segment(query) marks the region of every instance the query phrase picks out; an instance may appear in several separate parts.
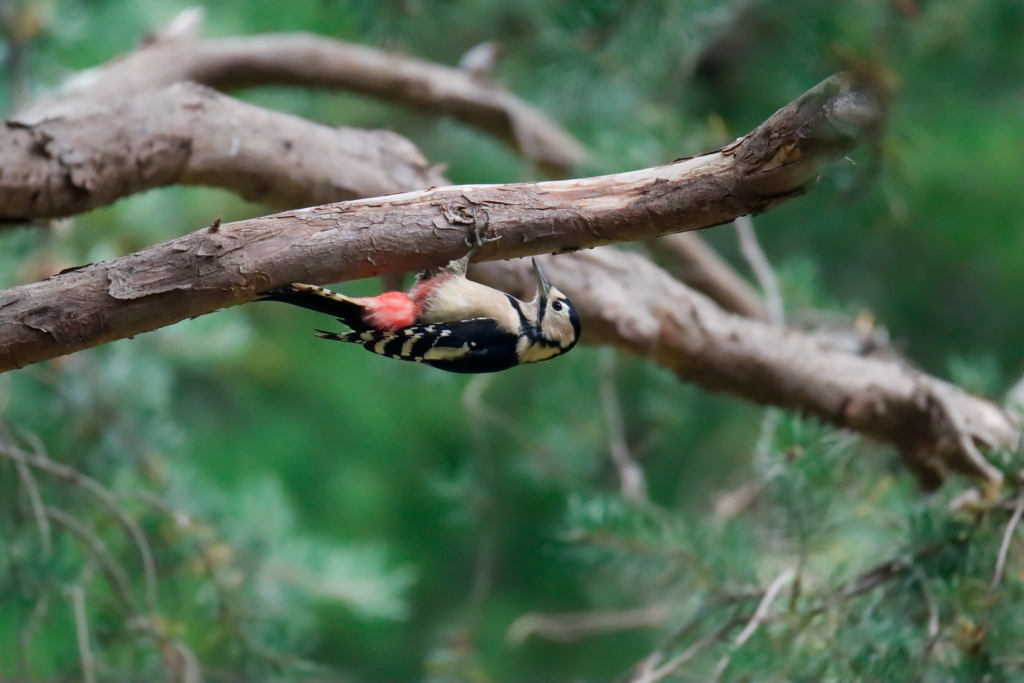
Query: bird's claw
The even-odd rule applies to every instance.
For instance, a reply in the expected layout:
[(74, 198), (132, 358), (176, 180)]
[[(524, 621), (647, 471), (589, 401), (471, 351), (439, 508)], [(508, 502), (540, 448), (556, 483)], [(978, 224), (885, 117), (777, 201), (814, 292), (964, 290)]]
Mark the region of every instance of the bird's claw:
[(466, 257), (471, 257), (477, 253), (481, 248), (487, 244), (500, 240), (502, 236), (488, 237), (485, 236), (486, 228), (482, 229), (475, 225), (473, 231), (470, 236), (464, 238), (466, 245), (470, 250)]

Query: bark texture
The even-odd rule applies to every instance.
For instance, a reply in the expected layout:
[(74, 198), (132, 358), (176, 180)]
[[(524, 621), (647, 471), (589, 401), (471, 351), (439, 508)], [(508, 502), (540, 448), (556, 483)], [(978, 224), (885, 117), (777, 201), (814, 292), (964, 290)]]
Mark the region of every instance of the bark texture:
[(294, 281), (325, 283), (426, 268), (457, 258), (465, 251), (467, 236), (479, 231), (500, 239), (480, 252), (483, 260), (580, 249), (717, 225), (767, 208), (799, 194), (816, 176), (819, 164), (854, 147), (863, 129), (877, 123), (870, 113), (878, 111), (870, 92), (862, 91), (856, 82), (841, 75), (829, 79), (771, 117), (755, 131), (722, 150), (661, 167), (597, 178), (510, 185), (448, 187), (306, 209), (206, 229), (109, 262), (88, 266), (43, 281), (0, 292), (0, 372), (157, 328), (252, 299), (259, 292)]
[(541, 110), (520, 100), (503, 88), (480, 81), (458, 69), (309, 34), (280, 34), (220, 40), (197, 40), (202, 15), (192, 10), (183, 14), (163, 30), (155, 33), (136, 51), (111, 62), (79, 74), (58, 93), (58, 99), (40, 103), (20, 113), (18, 119), (30, 124), (49, 118), (73, 115), (78, 107), (93, 100), (102, 100), (189, 80), (221, 90), (276, 84), (339, 88), (389, 100), (423, 111), (449, 115), (496, 137), (556, 176), (565, 176), (586, 156), (583, 146)]
[(247, 199), (280, 208), (311, 205), (351, 198), (389, 194), (446, 183), (442, 174), (429, 164), (413, 143), (392, 132), (326, 127), (300, 118), (255, 107), (194, 84), (184, 83), (110, 99), (81, 101), (67, 114), (31, 123), (18, 117), (5, 123), (0, 139), (0, 222), (71, 216), (143, 190), (174, 184), (215, 186), (232, 191)]
[[(137, 51), (69, 78), (55, 98), (41, 102), (12, 119), (37, 134), (21, 133), (0, 140), (0, 156), (11, 148), (8, 184), (0, 177), (0, 193), (9, 192), (9, 203), (0, 195), (0, 222), (60, 217), (110, 202), (101, 196), (125, 194), (147, 187), (145, 183), (130, 182), (130, 166), (154, 167), (171, 182), (206, 182), (282, 210), (446, 184), (405, 140), (386, 133), (337, 130), (337, 140), (323, 141), (323, 129), (306, 131), (293, 120), (268, 113), (228, 118), (232, 128), (203, 121), (203, 113), (192, 111), (193, 122), (182, 137), (177, 117), (156, 116), (170, 130), (154, 130), (147, 110), (169, 95), (142, 95), (152, 89), (162, 90), (182, 79), (199, 80), (217, 88), (232, 88), (251, 83), (304, 84), (344, 87), (354, 72), (372, 84), (380, 71), (355, 69), (351, 60), (293, 59), (297, 50), (316, 55), (318, 45), (328, 45), (327, 53), (337, 55), (337, 43), (323, 39), (309, 41), (291, 36), (202, 43), (197, 39), (204, 15), (193, 7), (149, 35)], [(727, 309), (756, 318), (764, 313), (757, 293), (697, 235), (690, 234), (649, 241), (655, 253), (669, 261), (673, 275), (710, 296)], [(583, 157), (583, 148), (553, 121), (531, 111), (507, 92), (502, 107), (516, 114), (481, 127), (500, 136), (516, 133), (505, 140), (558, 176)], [(132, 130), (146, 126), (156, 142), (167, 137), (194, 150), (231, 151), (239, 140), (270, 154), (219, 153), (218, 163), (204, 170), (202, 163), (214, 155), (202, 154), (182, 162), (184, 154), (142, 141), (142, 149), (127, 148), (121, 157), (94, 143), (98, 138), (109, 139), (111, 127)], [(67, 163), (25, 165), (12, 150), (28, 137), (37, 142), (42, 138)], [(435, 80), (447, 81), (453, 70), (418, 62), (399, 91), (427, 92)], [(130, 101), (126, 117), (109, 110), (110, 120), (100, 120), (96, 113), (112, 109), (109, 103), (137, 93), (148, 102)], [(87, 169), (73, 159), (113, 160), (112, 166)], [(205, 107), (205, 116), (222, 121), (231, 107)], [(288, 59), (267, 48), (266, 41), (288, 48)], [(272, 126), (241, 126), (241, 121), (267, 119)], [(396, 102), (418, 104), (422, 97), (394, 96)], [(427, 74), (432, 79), (416, 87), (416, 74)], [(484, 86), (471, 78), (470, 94)], [(71, 157), (60, 150), (69, 147), (79, 151)], [(460, 72), (454, 82), (466, 85), (465, 75)], [(381, 61), (392, 57), (369, 51)]]
[[(964, 440), (990, 448), (1015, 449), (1019, 438), (1018, 428), (1003, 409), (899, 362), (855, 355), (833, 349), (830, 340), (729, 314), (700, 293), (694, 292), (640, 256), (613, 249), (600, 249), (568, 255), (539, 258), (556, 286), (569, 296), (581, 314), (584, 344), (610, 344), (625, 352), (647, 358), (672, 371), (681, 379), (765, 405), (778, 406), (812, 415), (837, 426), (851, 429), (898, 446), (907, 464), (926, 488), (936, 488), (949, 470), (980, 476), (994, 483), (1002, 482), (1002, 474)], [(474, 265), (471, 276), (489, 285), (522, 296), (532, 295), (535, 286), (529, 261), (517, 260)]]

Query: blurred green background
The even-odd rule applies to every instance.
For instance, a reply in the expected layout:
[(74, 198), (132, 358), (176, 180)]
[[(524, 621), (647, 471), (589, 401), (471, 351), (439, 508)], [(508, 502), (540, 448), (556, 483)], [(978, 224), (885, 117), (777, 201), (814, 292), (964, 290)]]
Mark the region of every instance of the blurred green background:
[[(474, 379), (381, 359), (314, 339), (317, 315), (258, 303), (0, 376), (0, 417), (19, 441), (37, 434), (52, 458), (80, 467), (118, 493), (152, 538), (161, 570), (161, 607), (166, 629), (194, 649), (212, 678), (313, 676), (345, 680), (614, 680), (659, 642), (662, 631), (626, 631), (563, 644), (538, 637), (511, 644), (505, 632), (522, 614), (635, 607), (654, 599), (685, 613), (693, 595), (708, 588), (665, 558), (680, 547), (720, 561), (719, 580), (758, 582), (785, 552), (761, 535), (758, 519), (717, 527), (709, 516), (715, 494), (764, 475), (753, 452), (765, 417), (761, 409), (684, 384), (650, 363), (585, 346), (554, 362)], [(811, 193), (755, 219), (762, 244), (779, 273), (788, 310), (872, 311), (907, 356), (927, 370), (997, 399), (1024, 371), (1024, 191), (1024, 6), (1016, 0), (783, 0), (768, 2), (554, 0), (456, 1), (223, 0), (206, 5), (206, 37), (303, 30), (453, 65), (468, 48), (491, 39), (503, 46), (492, 79), (551, 114), (591, 150), (580, 176), (653, 166), (722, 146), (839, 68), (871, 66), (895, 85), (887, 131), (877, 150), (862, 150), (831, 171)], [(208, 225), (267, 213), (219, 190), (167, 188), (136, 196), (67, 221), (0, 232), (0, 285), (37, 280), (65, 266), (111, 258)], [(166, 23), (188, 4), (169, 0), (6, 0), (4, 10), (21, 27), (3, 42), (8, 75), (0, 86), (0, 110), (11, 111), (17, 79), (36, 97), (71, 74), (131, 50), (146, 31)], [(33, 679), (80, 677), (67, 586), (84, 581), (82, 552), (67, 538), (45, 559), (20, 501), (15, 470), (5, 461), (0, 496), (0, 677), (15, 678), (18, 638), (42, 594), (53, 592), (29, 659)], [(858, 442), (851, 447), (867, 461), (809, 485), (813, 491), (848, 485), (848, 495), (814, 504), (841, 506), (835, 522), (808, 534), (783, 523), (773, 533), (828, 558), (829, 577), (885, 557), (942, 510), (951, 493), (923, 499), (890, 450)], [(329, 124), (392, 129), (410, 138), (458, 184), (538, 180), (533, 167), (492, 138), (453, 120), (346, 93), (275, 87), (234, 93), (248, 101)], [(598, 387), (603, 367), (616, 384), (631, 449), (644, 468), (658, 514), (622, 534), (637, 544), (624, 558), (608, 560), (586, 530), (622, 516)], [(161, 660), (123, 626), (101, 581), (88, 577), (101, 678), (160, 678)], [(117, 531), (84, 493), (46, 481), (44, 491), (114, 540)], [(786, 416), (794, 432), (777, 452), (836, 439)], [(744, 274), (731, 226), (703, 233)], [(858, 675), (900, 678), (909, 668), (870, 656)], [(169, 507), (202, 520), (187, 524), (134, 496), (151, 490)], [(139, 562), (124, 539), (109, 542), (137, 582)], [(378, 282), (344, 284), (346, 293), (375, 294)], [(882, 630), (870, 636), (897, 641), (906, 635)], [(11, 65), (14, 48), (23, 57), (23, 73)], [(861, 496), (886, 511), (864, 512)], [(650, 551), (662, 565), (637, 565)], [(800, 517), (780, 498), (786, 520)]]

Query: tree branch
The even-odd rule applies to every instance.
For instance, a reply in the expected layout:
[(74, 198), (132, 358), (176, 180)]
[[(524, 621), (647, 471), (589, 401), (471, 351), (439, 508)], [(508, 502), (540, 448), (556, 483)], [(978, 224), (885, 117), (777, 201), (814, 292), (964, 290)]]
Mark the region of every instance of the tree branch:
[(110, 99), (82, 100), (65, 115), (29, 123), (19, 117), (5, 123), (0, 139), (0, 159), (4, 159), (0, 182), (0, 222), (68, 216), (101, 206), (133, 193), (170, 184), (215, 186), (232, 191), (247, 199), (285, 208), (408, 191), (447, 182), (410, 141), (392, 132), (325, 127), (300, 118), (255, 107), (194, 84), (185, 83)]
[(0, 372), (136, 334), (253, 299), (257, 293), (294, 281), (328, 283), (436, 266), (465, 254), (467, 236), (482, 228), (500, 239), (481, 250), (483, 260), (579, 249), (716, 225), (765, 210), (802, 192), (816, 177), (820, 165), (854, 146), (862, 132), (877, 123), (877, 99), (852, 78), (842, 75), (831, 77), (771, 117), (754, 132), (719, 151), (664, 166), (610, 176), (530, 184), (448, 187), (306, 209), (211, 227), (106, 263), (90, 265), (42, 281), (0, 292)]
[[(937, 487), (948, 470), (963, 472), (997, 483), (1003, 479), (999, 470), (968, 452), (966, 444), (980, 443), (990, 448), (1015, 448), (1021, 434), (1003, 409), (896, 361), (854, 355), (832, 349), (825, 339), (729, 314), (638, 255), (610, 249), (597, 250), (540, 259), (581, 314), (584, 343), (612, 345), (625, 352), (650, 359), (675, 373), (681, 379), (762, 404), (796, 410), (897, 446), (905, 461), (926, 488)], [(528, 260), (477, 264), (470, 273), (474, 278), (511, 293), (533, 292)], [(950, 405), (959, 417), (950, 419)]]
[(707, 295), (725, 310), (746, 317), (764, 320), (768, 319), (764, 301), (753, 287), (698, 234), (690, 232), (671, 235), (646, 241), (646, 245), (657, 262), (675, 277), (687, 285)]
[(185, 81), (194, 81), (221, 90), (276, 84), (340, 88), (393, 101), (417, 110), (449, 115), (495, 136), (538, 165), (562, 177), (586, 156), (583, 146), (544, 113), (497, 86), (487, 84), (458, 69), (309, 34), (277, 34), (243, 38), (199, 41), (197, 37), (203, 15), (191, 8), (132, 53), (77, 75), (60, 90), (57, 101), (43, 102), (22, 112), (18, 119), (30, 123), (71, 113), (91, 100), (102, 100)]
[[(30, 128), (44, 120), (63, 119), (79, 124), (88, 114), (91, 101), (109, 102), (125, 95), (172, 84), (180, 79), (202, 80), (212, 87), (231, 88), (237, 83), (266, 78), (269, 55), (254, 53), (250, 38), (233, 41), (241, 57), (225, 61), (219, 58), (203, 63), (202, 54), (195, 52), (204, 13), (191, 7), (146, 38), (140, 50), (100, 67), (83, 71), (67, 80), (55, 97), (21, 113), (17, 120)], [(332, 196), (323, 179), (331, 177), (310, 172), (308, 180), (295, 172), (293, 162), (278, 170), (276, 156), (250, 157), (245, 160), (228, 156), (217, 173), (205, 174), (206, 182), (271, 205), (281, 210), (446, 184), (443, 179), (427, 176), (421, 184), (402, 182), (408, 174), (404, 168), (382, 172), (400, 183), (397, 188), (372, 182), (383, 173), (369, 164), (330, 163), (328, 174), (349, 172), (343, 182), (329, 182), (337, 192)], [(681, 234), (648, 241), (653, 252), (671, 263), (670, 272), (694, 288), (708, 294), (726, 309), (751, 317), (763, 317), (765, 308), (756, 292), (697, 234)], [(553, 121), (526, 114), (513, 127), (523, 139), (516, 147), (540, 148), (541, 152), (526, 155), (548, 166), (549, 172), (561, 174), (582, 157), (584, 149)], [(79, 193), (59, 192), (77, 186), (64, 166), (55, 177), (31, 180), (25, 190), (32, 193), (34, 183), (59, 188), (42, 200), (56, 202), (55, 206), (40, 205), (40, 198), (33, 199), (32, 218), (72, 215), (76, 209), (62, 202), (81, 200)], [(289, 65), (289, 73), (278, 73), (273, 83), (309, 83), (323, 76), (328, 67), (321, 59)], [(315, 160), (321, 157), (318, 146), (309, 143), (293, 157)], [(418, 70), (445, 79), (453, 74), (447, 66)], [(412, 171), (418, 174), (425, 163), (416, 150), (410, 149)], [(272, 190), (281, 183), (308, 188), (308, 192)], [(403, 90), (430, 92), (429, 82), (416, 89), (411, 75)], [(299, 133), (280, 142), (284, 148), (308, 137)], [(339, 150), (323, 156), (333, 160), (345, 159), (345, 144)], [(230, 141), (214, 139), (213, 149), (231, 148)], [(472, 77), (472, 88), (495, 90)], [(294, 176), (294, 182), (274, 180), (276, 173)], [(515, 111), (523, 109), (511, 94), (505, 93)], [(192, 147), (209, 147), (205, 140), (192, 140)], [(28, 218), (15, 212), (7, 217), (13, 220)], [(280, 72), (283, 63), (274, 61), (270, 66)], [(268, 135), (274, 140), (279, 126), (274, 126)], [(75, 136), (88, 143), (94, 136)], [(502, 137), (505, 124), (501, 124), (497, 136)], [(261, 137), (268, 136), (267, 130), (257, 130)], [(0, 221), (5, 216), (0, 202)], [(341, 85), (329, 80), (324, 85)], [(401, 289), (391, 281), (390, 288)]]
[[(252, 299), (257, 292), (292, 281), (333, 282), (436, 265), (464, 254), (466, 235), (479, 228), (504, 238), (483, 250), (484, 260), (583, 248), (710, 226), (766, 209), (803, 191), (823, 162), (847, 150), (879, 123), (880, 110), (873, 91), (844, 74), (826, 81), (780, 111), (750, 135), (717, 152), (657, 168), (604, 177), (534, 184), (450, 187), (308, 209), (210, 228), (108, 263), (89, 266), (0, 293), (0, 372), (131, 335)], [(964, 450), (976, 441), (991, 447), (1013, 445), (1019, 433), (998, 407), (900, 365), (830, 350), (813, 338), (730, 316), (641, 258), (622, 253), (598, 251), (553, 259), (558, 283), (574, 300), (584, 316), (585, 342), (610, 344), (656, 361), (685, 379), (758, 402), (801, 410), (899, 446), (909, 464), (927, 486), (936, 486), (947, 468), (1000, 480), (998, 471)], [(522, 263), (490, 264), (476, 272), (507, 290), (526, 280)], [(199, 97), (212, 94), (177, 85)]]

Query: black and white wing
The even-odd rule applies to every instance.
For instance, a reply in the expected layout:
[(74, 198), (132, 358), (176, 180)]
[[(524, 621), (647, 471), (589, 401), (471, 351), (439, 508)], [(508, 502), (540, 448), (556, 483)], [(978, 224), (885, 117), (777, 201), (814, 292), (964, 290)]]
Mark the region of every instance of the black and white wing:
[(517, 337), (502, 329), (490, 318), (477, 318), (463, 321), (416, 325), (395, 331), (368, 330), (359, 332), (337, 333), (317, 331), (318, 337), (362, 345), (366, 349), (383, 356), (401, 360), (424, 363), (443, 370), (459, 373), (485, 373), (501, 371), (517, 365)]

